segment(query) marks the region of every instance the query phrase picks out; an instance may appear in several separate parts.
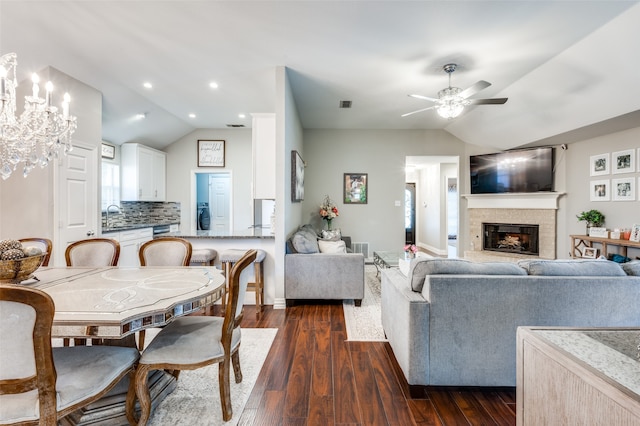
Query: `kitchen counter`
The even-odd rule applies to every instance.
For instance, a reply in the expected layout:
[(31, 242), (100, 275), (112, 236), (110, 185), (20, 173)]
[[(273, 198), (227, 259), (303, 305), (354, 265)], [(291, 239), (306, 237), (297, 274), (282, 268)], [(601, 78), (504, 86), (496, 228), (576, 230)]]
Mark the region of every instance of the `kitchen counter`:
[[(152, 228), (159, 225), (171, 225), (177, 223), (141, 223), (137, 224), (133, 224), (121, 225), (109, 227), (102, 227), (102, 234), (124, 231), (140, 229), (148, 228)], [(167, 236), (167, 233), (161, 235)]]
[(213, 230), (201, 230), (185, 232), (175, 232), (162, 234), (162, 236), (169, 236), (193, 239), (270, 239), (274, 239), (275, 237), (268, 228), (264, 229), (260, 228), (249, 228), (249, 229), (230, 231), (232, 232), (221, 232)]

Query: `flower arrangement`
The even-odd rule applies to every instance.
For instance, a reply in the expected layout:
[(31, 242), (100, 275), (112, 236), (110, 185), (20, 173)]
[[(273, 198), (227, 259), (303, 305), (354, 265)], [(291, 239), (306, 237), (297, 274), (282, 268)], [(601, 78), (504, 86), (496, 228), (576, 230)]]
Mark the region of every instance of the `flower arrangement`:
[(320, 206), (319, 213), (322, 219), (327, 221), (327, 225), (329, 230), (331, 229), (332, 220), (340, 215), (337, 208), (328, 195), (326, 195), (323, 202)]
[(412, 244), (408, 244), (404, 246), (404, 251), (405, 253), (414, 254), (418, 252), (416, 245)]

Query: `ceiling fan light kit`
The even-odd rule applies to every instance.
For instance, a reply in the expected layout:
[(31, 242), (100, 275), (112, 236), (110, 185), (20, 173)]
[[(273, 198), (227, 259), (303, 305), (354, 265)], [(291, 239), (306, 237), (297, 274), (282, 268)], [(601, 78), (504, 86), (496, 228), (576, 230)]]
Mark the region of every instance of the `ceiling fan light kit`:
[(440, 116), (447, 119), (452, 119), (459, 116), (463, 112), (465, 107), (472, 104), (476, 105), (487, 104), (505, 104), (508, 98), (480, 99), (468, 99), (469, 97), (491, 85), (491, 84), (483, 80), (479, 81), (470, 87), (464, 90), (460, 88), (451, 86), (451, 75), (457, 68), (457, 64), (445, 64), (443, 70), (449, 75), (449, 86), (439, 91), (437, 99), (413, 94), (408, 96), (433, 102), (437, 105), (411, 112), (401, 115), (403, 117), (431, 109), (435, 109)]

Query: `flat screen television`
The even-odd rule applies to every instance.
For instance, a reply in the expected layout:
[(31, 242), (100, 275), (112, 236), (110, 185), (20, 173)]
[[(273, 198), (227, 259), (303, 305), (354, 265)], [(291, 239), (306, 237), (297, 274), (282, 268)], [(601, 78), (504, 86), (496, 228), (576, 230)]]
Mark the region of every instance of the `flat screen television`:
[(539, 148), (508, 151), (498, 153), (470, 156), (470, 181), (472, 194), (505, 193), (525, 193), (547, 191), (553, 191), (553, 173), (554, 155), (552, 146)]

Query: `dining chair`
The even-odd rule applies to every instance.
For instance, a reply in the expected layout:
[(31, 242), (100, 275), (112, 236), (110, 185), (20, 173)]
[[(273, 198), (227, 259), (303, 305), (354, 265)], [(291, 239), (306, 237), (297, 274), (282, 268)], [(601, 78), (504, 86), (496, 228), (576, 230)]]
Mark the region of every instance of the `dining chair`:
[(139, 258), (141, 266), (189, 266), (190, 261), (192, 254), (192, 246), (190, 242), (184, 239), (176, 237), (161, 237), (146, 242), (141, 245), (139, 249)]
[(38, 238), (35, 237), (31, 238), (23, 238), (18, 240), (23, 244), (23, 247), (28, 247), (32, 246), (41, 249), (43, 253), (46, 253), (43, 260), (41, 266), (48, 266), (52, 251), (52, 241), (48, 239), (44, 238)]
[(68, 245), (65, 251), (66, 266), (100, 267), (109, 266), (117, 266), (120, 253), (120, 245), (118, 241), (108, 238), (95, 238), (76, 241)]
[(249, 250), (234, 266), (231, 271), (224, 317), (208, 316), (187, 316), (178, 318), (162, 329), (142, 353), (135, 375), (135, 379), (130, 385), (127, 397), (127, 417), (130, 423), (135, 423), (135, 400), (138, 399), (141, 413), (137, 424), (141, 426), (146, 425), (150, 417), (151, 403), (148, 385), (148, 373), (153, 370), (163, 369), (168, 370), (177, 378), (180, 370), (191, 370), (218, 363), (218, 377), (222, 410), (224, 422), (230, 420), (232, 416), (229, 376), (231, 362), (234, 370), (236, 383), (242, 382), (242, 374), (240, 366), (239, 349), (241, 338), (240, 324), (243, 312), (243, 305), (246, 286), (240, 279), (241, 272), (256, 259), (256, 250)]
[(52, 347), (51, 332), (55, 309), (51, 296), (40, 290), (18, 285), (0, 284), (0, 425), (56, 425), (61, 418), (101, 398), (125, 376), (132, 373), (140, 354), (136, 348), (113, 346)]

